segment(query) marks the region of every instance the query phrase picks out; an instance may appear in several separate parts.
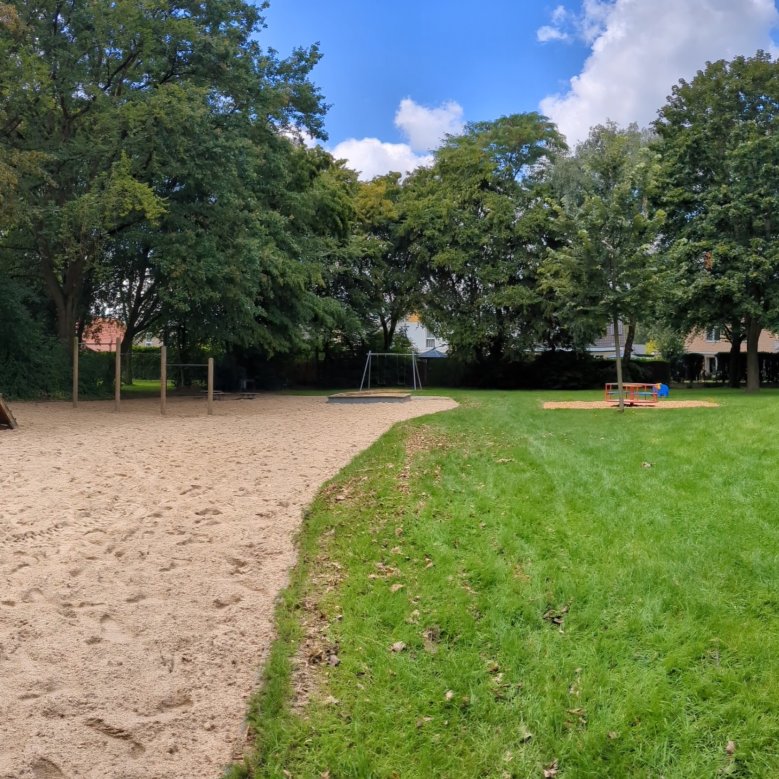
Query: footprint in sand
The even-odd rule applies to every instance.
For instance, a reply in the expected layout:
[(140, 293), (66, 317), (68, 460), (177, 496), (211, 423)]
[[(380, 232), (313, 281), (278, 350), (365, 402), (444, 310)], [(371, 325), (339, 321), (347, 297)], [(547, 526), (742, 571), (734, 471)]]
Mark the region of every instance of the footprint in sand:
[(101, 718), (88, 718), (84, 723), (89, 727), (106, 736), (127, 742), (130, 747), (130, 755), (133, 757), (138, 757), (145, 752), (145, 747), (139, 742), (135, 740), (130, 732), (123, 728), (109, 724)]
[(40, 589), (36, 588), (28, 590), (22, 595), (21, 599), (23, 603), (27, 603), (40, 602), (45, 600), (45, 597)]
[(37, 759), (31, 766), (32, 776), (36, 779), (67, 779), (66, 775), (62, 771), (57, 764), (45, 758)]
[(103, 639), (116, 643), (122, 643), (131, 641), (134, 637), (129, 633), (109, 614), (104, 614), (100, 619), (101, 630)]
[(232, 605), (235, 605), (242, 601), (242, 596), (236, 593), (218, 597), (213, 600), (213, 605), (218, 609), (222, 609)]

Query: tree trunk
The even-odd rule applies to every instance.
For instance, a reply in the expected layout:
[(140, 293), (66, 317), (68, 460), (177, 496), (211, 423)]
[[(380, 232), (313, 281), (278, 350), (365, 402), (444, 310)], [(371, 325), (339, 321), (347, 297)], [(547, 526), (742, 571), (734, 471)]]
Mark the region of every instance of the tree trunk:
[(746, 388), (747, 392), (754, 392), (759, 390), (760, 384), (759, 359), (758, 347), (759, 337), (762, 330), (761, 323), (751, 317), (747, 319), (747, 381)]
[(622, 360), (626, 363), (630, 361), (632, 353), (636, 330), (636, 322), (635, 318), (631, 318), (629, 324), (623, 351)]
[(68, 295), (61, 287), (53, 273), (45, 271), (44, 275), (50, 298), (54, 302), (57, 320), (57, 334), (60, 341), (65, 344), (69, 344), (77, 331), (77, 315), (78, 301), (75, 295)]
[(123, 365), (123, 383), (129, 385), (133, 385), (133, 356), (132, 352), (133, 342), (137, 333), (128, 327), (125, 331), (121, 344), (121, 351), (123, 355), (127, 355), (127, 358)]
[(624, 400), (622, 366), (622, 361), (619, 337), (619, 318), (616, 311), (613, 316), (614, 338), (615, 356), (619, 402), (618, 407), (620, 412), (624, 412)]
[(741, 345), (743, 341), (743, 337), (737, 337), (733, 336), (731, 340), (731, 345), (729, 359), (729, 386), (732, 388), (739, 388), (741, 383), (741, 374), (740, 365)]
[(63, 279), (58, 274), (54, 260), (41, 252), (41, 270), (50, 299), (54, 302), (57, 318), (57, 333), (60, 340), (68, 346), (76, 333), (78, 316), (80, 312), (83, 287), (83, 261), (73, 261), (68, 265)]

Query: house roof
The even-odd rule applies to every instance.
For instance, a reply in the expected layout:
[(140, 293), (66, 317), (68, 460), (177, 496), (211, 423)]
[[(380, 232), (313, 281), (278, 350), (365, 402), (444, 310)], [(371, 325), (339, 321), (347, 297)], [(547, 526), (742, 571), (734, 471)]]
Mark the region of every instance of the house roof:
[(447, 356), (445, 353), (435, 348), (433, 348), (419, 354), (417, 358), (425, 359), (429, 359), (446, 358)]

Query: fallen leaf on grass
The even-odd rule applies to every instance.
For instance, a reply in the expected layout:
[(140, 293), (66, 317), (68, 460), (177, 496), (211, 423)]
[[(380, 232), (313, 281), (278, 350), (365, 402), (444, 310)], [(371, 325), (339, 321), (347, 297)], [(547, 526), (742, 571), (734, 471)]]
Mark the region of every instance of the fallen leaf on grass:
[(423, 727), (426, 724), (432, 721), (433, 718), (428, 716), (424, 716), (426, 717), (419, 718), (416, 722), (416, 727), (419, 728)]
[(403, 641), (399, 641), (392, 644), (389, 650), (394, 653), (400, 653), (406, 649), (406, 645)]
[(544, 779), (553, 779), (558, 776), (559, 769), (558, 765), (558, 761), (556, 758), (554, 761), (543, 769), (543, 775)]
[(645, 461), (641, 464), (642, 469), (643, 468), (649, 468), (653, 467), (653, 464), (649, 462)]
[(726, 753), (731, 756), (735, 753), (736, 749), (736, 745), (734, 741), (730, 739), (727, 743), (726, 748)]
[(340, 704), (340, 700), (331, 695), (330, 695), (325, 699), (324, 703), (329, 706), (335, 706)]
[(495, 461), (498, 464), (504, 464), (514, 462), (514, 460), (510, 458), (500, 458)]
[[(567, 713), (573, 717), (575, 717), (578, 722), (579, 726), (586, 726), (587, 724), (586, 711), (582, 708), (570, 708), (572, 709), (567, 709)], [(577, 722), (566, 721), (566, 726), (571, 727), (578, 723)]]
[(423, 639), (425, 651), (432, 654), (436, 653), (438, 649), (437, 644), (440, 639), (441, 631), (438, 626), (433, 626), (423, 631), (421, 635)]
[(569, 605), (565, 605), (560, 610), (550, 608), (543, 614), (543, 619), (554, 625), (561, 627), (564, 625), (564, 619), (569, 610)]
[(610, 740), (614, 740), (618, 738), (618, 733), (615, 731), (609, 731), (607, 735)]
[(448, 690), (445, 694), (445, 700), (449, 702), (453, 700), (455, 694), (452, 690)]
[(333, 667), (337, 667), (340, 663), (340, 660), (338, 656), (334, 654), (330, 654), (327, 659), (328, 664)]
[(528, 743), (533, 738), (533, 734), (526, 728), (521, 728), (519, 733), (521, 743)]
[(403, 589), (404, 589), (404, 585), (399, 583), (394, 583), (396, 584), (391, 585), (390, 590), (393, 593), (395, 593)]

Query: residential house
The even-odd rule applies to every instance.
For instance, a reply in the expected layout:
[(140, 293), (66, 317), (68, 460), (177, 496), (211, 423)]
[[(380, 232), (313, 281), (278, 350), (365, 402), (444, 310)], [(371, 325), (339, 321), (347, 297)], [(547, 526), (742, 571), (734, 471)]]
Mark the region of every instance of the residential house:
[[(616, 355), (614, 331), (614, 327), (611, 323), (604, 334), (588, 347), (588, 352), (594, 356), (604, 359), (615, 359)], [(649, 357), (654, 356), (647, 351), (646, 343), (633, 343), (632, 356), (637, 357)], [(621, 322), (618, 323), (618, 331), (621, 353), (624, 354), (624, 348), (627, 331), (627, 327)]]
[[(685, 341), (685, 353), (690, 354), (697, 354), (703, 356), (703, 378), (715, 377), (721, 368), (718, 362), (718, 354), (730, 351), (731, 346), (724, 333), (720, 328), (708, 328), (708, 329), (691, 333)], [(759, 336), (758, 347), (758, 353), (779, 354), (779, 336), (764, 329)], [(746, 340), (741, 345), (741, 352), (746, 354), (747, 348)]]
[(116, 351), (116, 339), (123, 339), (126, 328), (124, 324), (117, 320), (109, 318), (95, 318), (85, 329), (82, 338), (82, 343), (85, 348), (97, 352), (112, 352)]
[(413, 350), (419, 357), (426, 358), (446, 356), (448, 346), (433, 334), (421, 321), (418, 314), (410, 314), (400, 324), (399, 329), (404, 332), (411, 344)]

